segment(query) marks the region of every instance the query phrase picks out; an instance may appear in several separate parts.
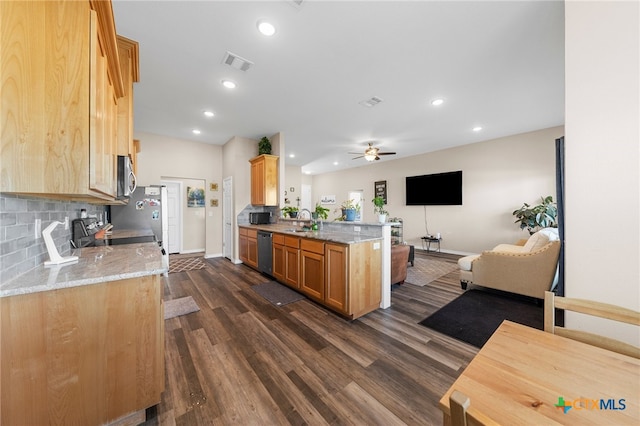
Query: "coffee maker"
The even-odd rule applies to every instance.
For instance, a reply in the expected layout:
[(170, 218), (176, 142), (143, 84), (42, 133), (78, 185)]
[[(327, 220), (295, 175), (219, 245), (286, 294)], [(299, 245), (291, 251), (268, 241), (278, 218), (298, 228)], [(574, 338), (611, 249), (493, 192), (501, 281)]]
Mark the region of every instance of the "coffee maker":
[(81, 218), (72, 220), (72, 244), (77, 248), (95, 245), (95, 234), (101, 229), (96, 218)]

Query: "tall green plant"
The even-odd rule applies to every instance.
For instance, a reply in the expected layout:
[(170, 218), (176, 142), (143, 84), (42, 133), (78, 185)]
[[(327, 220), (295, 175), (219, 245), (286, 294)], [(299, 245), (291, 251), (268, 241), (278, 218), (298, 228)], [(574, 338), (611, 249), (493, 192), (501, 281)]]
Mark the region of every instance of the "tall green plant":
[(527, 229), (531, 235), (541, 228), (552, 227), (557, 227), (557, 206), (551, 195), (546, 197), (541, 197), (541, 203), (535, 206), (531, 206), (525, 202), (520, 209), (515, 210), (512, 214), (516, 217), (515, 223), (519, 223), (520, 229)]

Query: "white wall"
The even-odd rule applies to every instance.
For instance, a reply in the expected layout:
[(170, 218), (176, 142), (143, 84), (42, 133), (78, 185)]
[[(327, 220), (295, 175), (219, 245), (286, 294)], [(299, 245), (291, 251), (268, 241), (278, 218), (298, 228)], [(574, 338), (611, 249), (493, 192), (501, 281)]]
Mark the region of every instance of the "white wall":
[[(140, 140), (141, 150), (138, 154), (138, 165), (137, 176), (139, 185), (159, 184), (162, 178), (168, 178), (193, 179), (203, 181), (205, 185), (206, 200), (204, 209), (184, 209), (188, 210), (198, 210), (198, 212), (190, 212), (183, 216), (185, 233), (184, 248), (196, 249), (204, 243), (206, 257), (220, 256), (222, 252), (222, 209), (221, 205), (222, 193), (222, 147), (214, 145), (170, 138), (149, 133), (136, 132), (134, 137)], [(219, 199), (219, 207), (210, 207), (210, 201), (213, 197)], [(209, 183), (218, 183), (219, 190), (215, 192), (209, 190)], [(186, 238), (198, 238), (198, 233), (201, 238), (191, 244)], [(203, 210), (206, 217), (197, 218), (191, 216), (199, 214), (202, 216)]]
[[(514, 242), (529, 235), (526, 231), (521, 231), (514, 223), (513, 211), (521, 206), (523, 202), (537, 203), (541, 196), (555, 195), (555, 139), (564, 135), (562, 126), (533, 132), (467, 145), (411, 157), (366, 164), (362, 167), (313, 177), (313, 198), (314, 204), (323, 195), (337, 195), (337, 204), (331, 207), (330, 220), (339, 215), (332, 211), (346, 199), (348, 191), (363, 189), (365, 198), (364, 206), (364, 221), (376, 221), (371, 200), (374, 195), (374, 182), (387, 180), (388, 209), (391, 217), (401, 217), (404, 223), (404, 238), (408, 243), (421, 247), (421, 236), (427, 235), (427, 227), (431, 234), (442, 233), (442, 250), (454, 253), (477, 253), (501, 243)], [(405, 206), (405, 176), (463, 170), (463, 206)]]
[[(565, 2), (566, 110), (566, 296), (598, 300), (640, 310), (640, 133), (639, 129), (640, 59), (640, 7), (638, 2), (602, 2), (569, 1)], [(640, 334), (637, 327), (612, 326), (604, 321), (596, 321), (576, 314), (568, 316), (567, 325), (623, 339), (635, 345), (640, 345)]]

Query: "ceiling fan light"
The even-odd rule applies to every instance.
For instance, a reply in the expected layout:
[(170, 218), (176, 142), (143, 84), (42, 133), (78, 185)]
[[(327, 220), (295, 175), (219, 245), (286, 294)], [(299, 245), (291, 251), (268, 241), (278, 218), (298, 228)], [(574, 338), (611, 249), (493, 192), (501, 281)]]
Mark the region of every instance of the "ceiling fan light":
[(366, 153), (364, 156), (365, 159), (370, 162), (375, 160), (376, 158), (376, 154), (374, 153)]

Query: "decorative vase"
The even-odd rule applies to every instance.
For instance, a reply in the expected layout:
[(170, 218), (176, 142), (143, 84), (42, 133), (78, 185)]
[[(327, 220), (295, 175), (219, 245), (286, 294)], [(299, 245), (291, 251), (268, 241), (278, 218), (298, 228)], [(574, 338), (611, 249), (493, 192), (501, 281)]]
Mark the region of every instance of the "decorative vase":
[(346, 221), (355, 221), (356, 217), (356, 210), (354, 209), (343, 209), (343, 216), (344, 216)]
[(289, 212), (289, 214), (290, 218), (294, 219), (297, 218), (298, 212)]
[(385, 223), (386, 221), (386, 214), (380, 214), (379, 213), (378, 218), (379, 223)]

